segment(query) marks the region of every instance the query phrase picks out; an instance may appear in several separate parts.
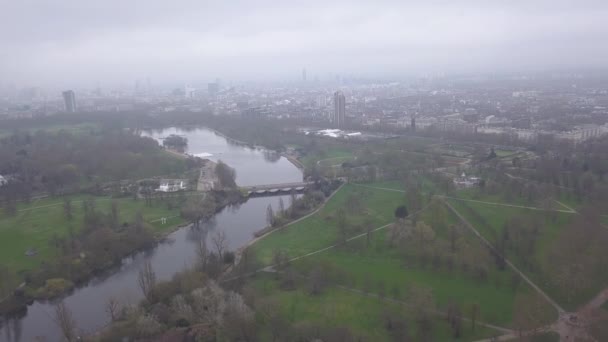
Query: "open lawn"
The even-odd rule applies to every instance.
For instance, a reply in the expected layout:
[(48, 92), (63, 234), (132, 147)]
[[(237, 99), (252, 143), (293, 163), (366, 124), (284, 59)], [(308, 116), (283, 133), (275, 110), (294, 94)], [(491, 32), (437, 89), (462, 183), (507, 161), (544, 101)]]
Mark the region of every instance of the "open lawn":
[(13, 130), (7, 129), (0, 129), (0, 138), (12, 135), (16, 130), (21, 132), (26, 131), (30, 133), (34, 133), (38, 131), (44, 131), (54, 133), (61, 131), (66, 131), (72, 133), (88, 133), (99, 130), (100, 126), (99, 124), (93, 123), (89, 123), (67, 124), (56, 124), (33, 127), (26, 129)]
[(495, 152), (497, 156), (497, 157), (501, 158), (506, 157), (513, 156), (518, 153), (518, 151), (510, 150), (496, 149)]
[[(73, 217), (70, 221), (64, 216), (63, 198), (46, 198), (27, 204), (19, 204), (17, 213), (13, 216), (0, 212), (0, 260), (12, 272), (35, 269), (44, 261), (54, 258), (59, 252), (52, 242), (55, 237), (65, 237), (70, 230), (77, 231), (81, 228), (83, 220), (83, 210), (82, 205), (83, 199), (91, 196), (80, 195), (78, 196), (71, 196), (73, 212)], [(130, 198), (115, 199), (118, 203), (120, 222), (132, 222), (137, 211), (141, 210), (144, 218), (156, 232), (162, 232), (174, 226), (183, 222), (179, 215), (179, 209), (167, 209), (167, 204), (154, 202), (152, 206), (146, 206), (143, 200), (134, 200)], [(109, 213), (112, 199), (108, 197), (95, 197), (97, 211)], [(36, 251), (37, 255), (29, 257), (24, 254), (29, 248)], [(163, 217), (167, 217), (167, 223), (163, 226), (159, 220)]]
[(307, 167), (311, 167), (317, 163), (317, 162), (321, 162), (325, 166), (329, 165), (333, 165), (335, 163), (341, 163), (347, 160), (354, 158), (353, 150), (342, 148), (335, 147), (319, 153), (314, 153), (307, 155), (299, 160)]
[(375, 228), (393, 222), (395, 208), (404, 203), (404, 197), (402, 193), (370, 188), (364, 188), (351, 184), (347, 184), (331, 199), (321, 211), (309, 218), (290, 226), (286, 229), (274, 233), (261, 240), (253, 246), (257, 256), (265, 264), (272, 263), (273, 252), (280, 249), (286, 251), (290, 257), (296, 257), (328, 246), (336, 243), (338, 237), (335, 219), (338, 209), (345, 205), (351, 195), (361, 200), (360, 207), (364, 209), (353, 213), (346, 213), (354, 225), (361, 224), (368, 215)]
[[(570, 214), (555, 212), (550, 213), (526, 209), (500, 206), (474, 202), (467, 202), (451, 199), (450, 203), (464, 216), (468, 219), (483, 236), (491, 242), (494, 242), (502, 233), (503, 228), (508, 221), (513, 218), (525, 218), (536, 219), (541, 223), (541, 227), (539, 231), (538, 245), (535, 254), (536, 261), (540, 261), (546, 254), (548, 249), (557, 236), (561, 227), (568, 223), (572, 217)], [(517, 264), (517, 255), (508, 255)]]
[(542, 199), (549, 201), (533, 200), (529, 200), (528, 198), (520, 196), (512, 196), (508, 199), (503, 193), (489, 194), (476, 187), (460, 189), (451, 194), (451, 197), (486, 202), (508, 205), (524, 206), (542, 209), (562, 210), (569, 211), (571, 210), (570, 204), (576, 203), (569, 197), (567, 195), (561, 196), (557, 200), (565, 204), (567, 207), (550, 198)]
[[(495, 243), (503, 233), (503, 228), (508, 221), (513, 218), (523, 218), (525, 223), (536, 220), (538, 228), (535, 246), (531, 255), (523, 256), (508, 247), (505, 254), (512, 261), (536, 283), (567, 310), (574, 310), (589, 300), (608, 284), (608, 280), (605, 272), (598, 272), (585, 277), (584, 287), (575, 290), (565, 287), (572, 282), (562, 280), (562, 268), (555, 266), (557, 261), (550, 257), (554, 245), (562, 232), (576, 217), (576, 215), (555, 212), (549, 213), (524, 209), (495, 206), (480, 203), (466, 202), (455, 200), (450, 200), (451, 204), (490, 242)], [(587, 257), (594, 258), (593, 254)]]
[[(482, 319), (490, 323), (507, 326), (512, 322), (515, 298), (519, 295), (531, 294), (531, 289), (522, 283), (513, 283), (514, 274), (508, 270), (497, 271), (487, 250), (470, 232), (461, 231), (460, 245), (463, 250), (484, 265), (492, 264), (483, 280), (475, 276), (474, 265), (469, 264), (465, 272), (458, 263), (450, 269), (446, 259), (442, 259), (439, 266), (430, 263), (420, 264), (415, 257), (405, 258), (397, 246), (392, 248), (387, 244), (389, 227), (373, 232), (371, 244), (367, 246), (365, 236), (338, 247), (295, 261), (293, 265), (299, 273), (306, 274), (320, 263), (327, 264), (344, 276), (344, 284), (363, 291), (391, 293), (395, 296), (404, 296), (411, 286), (430, 288), (440, 308), (444, 309), (452, 301), (467, 310), (476, 302), (480, 305)], [(381, 189), (399, 188), (397, 182), (379, 182), (368, 184), (349, 184), (342, 188), (319, 213), (281, 231), (271, 234), (254, 245), (255, 254), (262, 264), (271, 265), (273, 254), (277, 249), (287, 253), (289, 257), (297, 257), (335, 244), (338, 236), (335, 220), (336, 210), (347, 203), (349, 196), (355, 194), (363, 199), (363, 205), (373, 214), (375, 228), (394, 222), (394, 207), (405, 203), (405, 196), (399, 192)], [(447, 226), (457, 223), (456, 217), (444, 212), (446, 223), (435, 227), (437, 246), (446, 246), (449, 235)], [(431, 208), (442, 205), (437, 202), (421, 213), (418, 219), (432, 225), (435, 216), (441, 212)], [(557, 316), (548, 304), (542, 308), (544, 322), (549, 322)], [(360, 222), (361, 216), (353, 213), (353, 222)], [(349, 236), (355, 236), (360, 231), (352, 231)], [(368, 191), (364, 196), (360, 190)]]
[[(291, 323), (301, 327), (307, 323), (314, 323), (329, 327), (348, 327), (357, 336), (363, 337), (363, 341), (390, 341), (391, 337), (386, 327), (386, 317), (393, 317), (393, 319), (406, 319), (408, 332), (411, 337), (415, 337), (418, 328), (410, 310), (401, 304), (336, 287), (327, 288), (319, 295), (310, 295), (304, 287), (289, 291), (281, 290), (273, 276), (269, 275), (259, 275), (254, 281), (253, 285), (258, 295), (257, 302), (270, 302), (274, 304), (285, 318)], [(499, 335), (498, 331), (477, 325), (476, 330), (472, 331), (470, 323), (465, 321), (463, 325), (463, 336), (457, 341), (472, 341)], [(443, 341), (452, 341), (451, 332), (445, 319), (437, 318), (432, 321), (433, 331), (432, 340)], [(262, 328), (268, 330), (267, 325)]]

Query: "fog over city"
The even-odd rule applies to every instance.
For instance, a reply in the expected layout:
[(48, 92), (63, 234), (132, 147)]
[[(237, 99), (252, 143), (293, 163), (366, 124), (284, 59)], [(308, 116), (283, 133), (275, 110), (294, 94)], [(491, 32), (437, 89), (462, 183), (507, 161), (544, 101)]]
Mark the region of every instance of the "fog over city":
[(179, 83), (195, 80), (209, 80), (219, 75), (230, 80), (287, 80), (297, 77), (302, 67), (308, 68), (311, 79), (337, 73), (376, 77), (430, 73), (526, 71), (601, 67), (608, 56), (608, 22), (608, 1), (592, 1), (445, 1), (288, 1), (205, 1), (183, 0), (170, 2), (155, 0), (118, 1), (23, 0), (4, 2), (0, 11), (0, 74), (5, 82), (14, 82), (19, 85), (37, 85), (78, 86), (101, 82), (106, 85), (131, 84), (133, 79), (149, 77), (158, 83)]

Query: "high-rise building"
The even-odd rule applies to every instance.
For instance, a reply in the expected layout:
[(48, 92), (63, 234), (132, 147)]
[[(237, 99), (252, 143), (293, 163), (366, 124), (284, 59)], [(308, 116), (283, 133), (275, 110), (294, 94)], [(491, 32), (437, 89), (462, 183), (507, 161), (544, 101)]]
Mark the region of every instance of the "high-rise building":
[(341, 128), (345, 125), (345, 95), (340, 91), (334, 92), (334, 111), (332, 120), (332, 124), (336, 127)]
[(410, 127), (412, 132), (415, 132), (416, 130), (416, 123), (415, 114), (412, 114), (411, 117), (411, 122)]
[(184, 88), (184, 94), (185, 98), (190, 99), (192, 99), (196, 97), (196, 89), (188, 85), (185, 85)]
[(307, 81), (307, 73), (306, 68), (303, 68), (302, 71), (302, 81), (305, 82)]
[(218, 94), (219, 92), (219, 82), (215, 82), (211, 83), (208, 83), (208, 92), (210, 96), (214, 96)]
[(74, 113), (76, 111), (75, 92), (71, 90), (67, 90), (62, 93), (64, 101), (65, 107), (66, 112), (70, 113)]

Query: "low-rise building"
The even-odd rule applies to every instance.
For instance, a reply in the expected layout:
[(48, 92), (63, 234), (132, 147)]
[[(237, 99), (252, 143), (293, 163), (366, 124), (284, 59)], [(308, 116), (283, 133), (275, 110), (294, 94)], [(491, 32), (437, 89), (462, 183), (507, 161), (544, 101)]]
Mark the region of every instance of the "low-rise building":
[(469, 188), (480, 185), (481, 179), (482, 178), (476, 177), (472, 177), (468, 176), (463, 172), (460, 177), (457, 177), (453, 179), (454, 185), (458, 188)]
[(161, 179), (159, 187), (156, 191), (161, 192), (174, 192), (186, 190), (187, 188), (188, 181), (184, 179)]

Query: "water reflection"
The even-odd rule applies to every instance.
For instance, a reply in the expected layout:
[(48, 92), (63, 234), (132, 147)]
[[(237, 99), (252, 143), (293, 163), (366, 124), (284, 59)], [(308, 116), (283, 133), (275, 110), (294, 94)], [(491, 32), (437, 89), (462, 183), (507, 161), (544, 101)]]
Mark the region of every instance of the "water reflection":
[[(222, 231), (226, 234), (227, 250), (236, 250), (252, 239), (253, 233), (266, 225), (266, 209), (269, 204), (278, 209), (279, 198), (283, 198), (284, 203), (289, 203), (289, 196), (282, 196), (253, 198), (244, 203), (227, 207), (219, 213), (211, 220), (202, 225), (203, 229), (198, 231), (186, 227), (171, 234), (153, 249), (143, 251), (123, 260), (120, 265), (99, 275), (64, 299), (64, 303), (70, 308), (80, 330), (86, 333), (91, 333), (103, 327), (110, 319), (104, 309), (108, 301), (113, 298), (125, 304), (136, 303), (143, 297), (137, 283), (137, 273), (144, 263), (150, 262), (159, 280), (167, 280), (184, 268), (193, 266), (197, 260), (197, 245), (204, 236), (208, 246), (214, 232)], [(216, 160), (220, 158), (237, 170), (237, 183), (241, 185), (270, 184), (301, 181), (302, 173), (283, 157), (267, 157), (263, 151), (230, 143), (209, 130), (201, 129), (177, 130), (176, 129), (152, 131), (149, 135), (158, 138), (175, 132), (185, 134), (189, 140), (188, 153), (211, 152)], [(10, 320), (0, 326), (0, 341), (5, 342), (56, 341), (60, 340), (60, 332), (52, 317), (54, 310), (54, 304), (38, 302), (28, 307), (24, 317)], [(46, 340), (37, 339), (41, 336), (46, 336)]]

